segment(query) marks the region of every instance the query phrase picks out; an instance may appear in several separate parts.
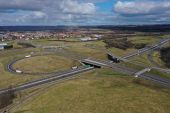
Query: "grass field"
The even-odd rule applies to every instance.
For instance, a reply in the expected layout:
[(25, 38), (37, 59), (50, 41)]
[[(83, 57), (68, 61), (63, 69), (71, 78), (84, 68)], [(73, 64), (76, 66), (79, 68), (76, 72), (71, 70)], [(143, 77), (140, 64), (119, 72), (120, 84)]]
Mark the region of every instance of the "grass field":
[(56, 46), (61, 46), (67, 50), (75, 53), (80, 54), (83, 56), (92, 56), (98, 58), (105, 59), (106, 55), (105, 52), (106, 48), (105, 50), (105, 45), (102, 41), (98, 41), (84, 42), (65, 42), (55, 41), (41, 40), (43, 41), (34, 42), (36, 43), (40, 42), (41, 43), (44, 44)]
[(69, 46), (68, 50), (82, 55), (83, 56), (98, 58), (102, 59), (106, 59), (106, 57), (105, 44), (101, 41), (97, 41), (95, 42), (87, 42), (81, 43), (83, 42), (78, 43), (74, 43), (70, 45)]
[(160, 55), (159, 51), (157, 51), (153, 52), (153, 53), (152, 57), (153, 55), (153, 60), (161, 66), (165, 66), (165, 63), (160, 59)]
[[(16, 69), (20, 70), (24, 72), (31, 73), (47, 73), (59, 71), (63, 71), (66, 70), (71, 69), (72, 66), (76, 65), (76, 62), (73, 61), (69, 59), (64, 58), (59, 56), (53, 55), (44, 55), (46, 56), (42, 55), (44, 56), (38, 56), (25, 59), (21, 60), (17, 62), (13, 65), (14, 67), (14, 69)], [(78, 62), (77, 63), (78, 65)]]
[(129, 38), (129, 42), (130, 41), (135, 44), (141, 43), (146, 44), (153, 44), (159, 41), (162, 37), (150, 36), (137, 36)]
[(168, 113), (170, 110), (169, 105), (170, 107), (170, 91), (156, 86), (152, 85), (146, 81), (141, 81), (135, 80), (131, 77), (119, 74), (108, 69), (101, 69), (103, 70), (98, 70), (82, 74), (81, 73), (81, 77), (74, 80), (67, 81), (50, 88), (48, 91), (36, 98), (31, 101), (29, 101), (24, 105), (19, 107), (14, 113)]

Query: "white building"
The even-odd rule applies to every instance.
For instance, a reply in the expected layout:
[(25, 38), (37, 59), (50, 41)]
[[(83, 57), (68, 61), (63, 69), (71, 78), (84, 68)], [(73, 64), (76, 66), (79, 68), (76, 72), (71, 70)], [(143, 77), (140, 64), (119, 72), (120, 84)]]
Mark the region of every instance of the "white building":
[(94, 41), (99, 39), (97, 38), (85, 37), (84, 38), (80, 38), (80, 40), (85, 42), (86, 41)]
[(4, 50), (4, 47), (7, 46), (7, 43), (0, 43), (0, 50)]
[(4, 35), (2, 34), (0, 34), (0, 40), (3, 41), (4, 41)]
[(80, 38), (81, 41), (87, 41), (91, 40), (91, 37), (83, 37), (85, 38)]
[(104, 36), (102, 35), (98, 35), (96, 34), (93, 36), (99, 39), (100, 39)]

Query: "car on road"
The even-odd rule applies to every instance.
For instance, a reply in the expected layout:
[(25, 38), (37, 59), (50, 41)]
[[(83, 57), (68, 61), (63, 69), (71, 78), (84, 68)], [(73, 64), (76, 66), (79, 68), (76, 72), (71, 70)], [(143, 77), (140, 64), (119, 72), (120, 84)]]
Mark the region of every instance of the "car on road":
[(20, 70), (16, 70), (16, 73), (22, 73), (22, 71)]
[(136, 75), (135, 74), (135, 78), (138, 78), (140, 76)]
[(27, 58), (31, 57), (31, 55), (27, 55), (27, 56), (24, 57)]
[(78, 68), (78, 66), (74, 66), (73, 68), (72, 66), (72, 70), (74, 70)]

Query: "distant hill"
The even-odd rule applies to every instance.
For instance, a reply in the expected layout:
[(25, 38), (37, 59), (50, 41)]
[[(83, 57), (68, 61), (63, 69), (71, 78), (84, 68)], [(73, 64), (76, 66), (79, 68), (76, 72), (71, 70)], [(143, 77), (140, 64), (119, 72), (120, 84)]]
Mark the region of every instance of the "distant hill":
[(77, 27), (73, 26), (0, 26), (0, 30), (1, 32), (4, 31), (65, 31), (71, 29), (85, 28), (89, 29), (92, 28), (104, 29), (115, 30), (127, 31), (131, 31), (148, 32), (170, 32), (170, 25), (123, 25), (119, 26), (107, 25), (103, 25), (101, 26), (75, 26)]
[(90, 27), (86, 26), (83, 27), (87, 28), (99, 28), (103, 29), (116, 30), (127, 31), (131, 31), (146, 32), (170, 32), (170, 25), (124, 25), (116, 26), (108, 25), (104, 25), (102, 26), (92, 26)]
[(62, 31), (68, 28), (65, 26), (0, 26), (0, 31)]

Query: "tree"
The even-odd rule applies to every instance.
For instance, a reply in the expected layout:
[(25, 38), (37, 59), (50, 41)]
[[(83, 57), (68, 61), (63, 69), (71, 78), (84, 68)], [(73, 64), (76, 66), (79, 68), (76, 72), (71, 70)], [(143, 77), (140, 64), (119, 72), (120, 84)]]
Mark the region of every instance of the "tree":
[(13, 99), (16, 97), (14, 91), (13, 92), (12, 87), (11, 85), (8, 89), (8, 91), (4, 93), (0, 94), (0, 109), (1, 109), (13, 103)]

